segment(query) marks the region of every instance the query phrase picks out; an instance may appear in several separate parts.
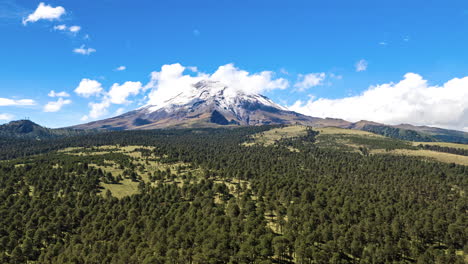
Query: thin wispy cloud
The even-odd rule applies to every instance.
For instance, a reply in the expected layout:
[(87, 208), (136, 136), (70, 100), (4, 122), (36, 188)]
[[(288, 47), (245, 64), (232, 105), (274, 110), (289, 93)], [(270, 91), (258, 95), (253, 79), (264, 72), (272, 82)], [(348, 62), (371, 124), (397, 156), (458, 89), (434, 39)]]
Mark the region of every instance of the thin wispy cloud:
[(0, 121), (9, 121), (14, 119), (14, 115), (6, 113), (0, 113)]
[(120, 66), (114, 69), (116, 71), (125, 71), (126, 70), (126, 66), (122, 66), (124, 65)]
[(21, 20), (28, 12), (28, 10), (21, 6), (17, 4), (15, 0), (1, 0), (0, 3), (0, 19), (7, 20)]
[(48, 94), (49, 97), (68, 97), (71, 95), (69, 94), (68, 93), (64, 91), (60, 92), (56, 92), (53, 90), (51, 90)]
[(75, 53), (83, 55), (91, 55), (89, 54), (93, 53), (97, 51), (93, 48), (86, 48), (85, 45), (83, 45), (78, 48), (76, 48), (72, 51)]
[(53, 29), (59, 31), (63, 31), (67, 30), (67, 26), (63, 24), (61, 25), (57, 25), (53, 27)]
[(368, 66), (368, 62), (366, 60), (362, 59), (358, 61), (355, 65), (356, 72), (362, 72), (367, 70)]
[(81, 26), (78, 26), (76, 25), (68, 27), (67, 25), (63, 24), (59, 25), (57, 25), (53, 27), (54, 30), (59, 31), (65, 31), (76, 34), (77, 33), (81, 30)]
[(35, 105), (36, 103), (34, 100), (30, 99), (19, 99), (19, 100), (4, 98), (0, 98), (0, 106), (28, 106)]
[(322, 72), (322, 73), (299, 74), (298, 79), (294, 86), (296, 88), (300, 91), (303, 91), (310, 88), (317, 86), (322, 85), (326, 77), (326, 74)]

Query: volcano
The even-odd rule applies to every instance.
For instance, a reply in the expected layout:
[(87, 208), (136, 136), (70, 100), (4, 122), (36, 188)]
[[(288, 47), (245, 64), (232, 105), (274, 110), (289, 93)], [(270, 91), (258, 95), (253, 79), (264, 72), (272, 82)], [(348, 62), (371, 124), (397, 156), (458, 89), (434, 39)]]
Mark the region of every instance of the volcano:
[(275, 103), (263, 95), (234, 90), (219, 82), (213, 81), (200, 81), (188, 89), (167, 100), (155, 105), (149, 104), (137, 109), (115, 117), (79, 125), (73, 127), (79, 129), (101, 129), (116, 130), (149, 129), (184, 127), (206, 127), (263, 125), (278, 124), (298, 124), (312, 126), (330, 126), (347, 127), (352, 123), (340, 119), (320, 118), (303, 115), (289, 110)]

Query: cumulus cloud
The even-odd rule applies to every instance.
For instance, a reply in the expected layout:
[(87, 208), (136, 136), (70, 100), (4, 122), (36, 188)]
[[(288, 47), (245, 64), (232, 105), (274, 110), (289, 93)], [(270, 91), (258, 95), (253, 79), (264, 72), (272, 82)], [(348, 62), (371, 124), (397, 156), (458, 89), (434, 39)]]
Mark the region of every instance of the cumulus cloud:
[(0, 113), (0, 121), (8, 121), (13, 119), (14, 117), (13, 115), (6, 113)]
[(355, 67), (357, 72), (361, 72), (366, 71), (368, 66), (368, 62), (366, 60), (362, 59), (356, 63)]
[(389, 83), (373, 86), (359, 95), (339, 99), (313, 98), (307, 101), (298, 101), (288, 108), (301, 113), (318, 117), (325, 117), (340, 118), (351, 121), (367, 120), (389, 124), (395, 124), (408, 123), (416, 125), (427, 125), (462, 130), (468, 128), (468, 77), (453, 79), (440, 86), (431, 86), (419, 74), (409, 73), (404, 76), (404, 79), (397, 83)]
[(111, 103), (116, 104), (126, 104), (130, 102), (126, 99), (131, 95), (136, 95), (140, 92), (143, 87), (141, 82), (134, 82), (128, 81), (121, 85), (117, 84), (118, 83), (113, 84), (108, 94), (109, 99)]
[(41, 2), (37, 8), (33, 13), (29, 14), (27, 18), (23, 19), (23, 24), (25, 25), (30, 22), (32, 23), (36, 22), (40, 20), (51, 20), (49, 21), (61, 19), (59, 18), (66, 13), (66, 11), (62, 6), (52, 7), (51, 5), (47, 5)]
[[(87, 79), (83, 79), (78, 88), (74, 91), (83, 96), (88, 94), (88, 97), (92, 95), (103, 94), (102, 98), (100, 102), (93, 102), (89, 103), (90, 111), (88, 115), (82, 117), (82, 121), (87, 121), (89, 118), (94, 119), (102, 117), (109, 113), (108, 108), (113, 104), (118, 105), (131, 103), (131, 101), (128, 101), (128, 97), (139, 94), (143, 90), (143, 86), (141, 82), (133, 82), (129, 81), (122, 84), (114, 83), (108, 92), (103, 91), (102, 87), (100, 83), (96, 81)], [(77, 92), (80, 87), (82, 88)]]
[(5, 98), (0, 98), (0, 106), (26, 106), (35, 105), (36, 103), (34, 100), (30, 99), (22, 99), (18, 100)]
[(84, 78), (85, 79), (82, 79), (79, 85), (74, 91), (78, 95), (83, 97), (88, 98), (91, 96), (100, 95), (103, 90), (102, 85), (98, 81)]
[(276, 89), (285, 89), (289, 87), (289, 82), (283, 78), (279, 78), (275, 79), (275, 73), (271, 71), (265, 71), (257, 73), (252, 74), (244, 70), (237, 68), (232, 64), (226, 64), (228, 65), (221, 66), (208, 78), (214, 81), (218, 81), (226, 85), (231, 89), (243, 92), (252, 94), (259, 93)]
[(125, 71), (126, 70), (126, 66), (120, 66), (116, 68), (115, 71)]
[(92, 48), (86, 48), (85, 45), (81, 45), (83, 46), (80, 46), (80, 48), (76, 48), (72, 51), (75, 53), (83, 55), (90, 55), (92, 53), (96, 52), (96, 50)]
[(294, 87), (298, 88), (301, 92), (312, 87), (322, 85), (324, 80), (325, 80), (326, 74), (324, 73), (311, 73), (309, 74), (304, 74), (306, 75), (301, 74), (298, 76), (298, 80), (295, 84)]
[(93, 102), (89, 103), (90, 110), (89, 117), (94, 119), (102, 117), (108, 114), (108, 108), (110, 107), (111, 103), (106, 97), (102, 102), (97, 103)]
[[(182, 92), (192, 89), (194, 84), (202, 80), (217, 81), (229, 87), (225, 92), (226, 95), (241, 92), (249, 94), (259, 93), (275, 89), (284, 89), (290, 86), (288, 81), (282, 78), (275, 78), (274, 73), (270, 71), (265, 71), (257, 73), (250, 73), (240, 69), (231, 64), (227, 64), (219, 67), (214, 73), (210, 74), (200, 72), (194, 67), (185, 67), (178, 63), (169, 65), (163, 65), (161, 71), (151, 73), (151, 81), (145, 86), (145, 89), (152, 89), (148, 96), (149, 99), (148, 104), (153, 105), (159, 105), (171, 98), (176, 96)], [(185, 70), (196, 71), (195, 76), (184, 74)]]
[(56, 92), (53, 90), (51, 90), (48, 94), (49, 97), (69, 97), (70, 95), (66, 92), (64, 91), (60, 92)]
[(64, 100), (63, 98), (59, 98), (57, 101), (53, 101), (49, 102), (44, 106), (43, 111), (46, 112), (57, 112), (65, 105), (71, 104), (72, 101), (70, 100)]

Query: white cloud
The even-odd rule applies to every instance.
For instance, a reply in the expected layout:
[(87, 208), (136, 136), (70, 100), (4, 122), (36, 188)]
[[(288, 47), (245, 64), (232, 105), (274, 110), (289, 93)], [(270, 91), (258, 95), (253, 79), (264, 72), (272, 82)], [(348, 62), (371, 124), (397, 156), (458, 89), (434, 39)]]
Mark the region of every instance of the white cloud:
[(368, 62), (366, 60), (362, 59), (356, 63), (355, 67), (357, 72), (359, 72), (366, 71), (368, 66)]
[(322, 85), (324, 80), (325, 80), (326, 74), (324, 73), (311, 73), (309, 74), (304, 74), (306, 75), (301, 74), (298, 76), (298, 80), (295, 84), (294, 87), (298, 88), (301, 92), (312, 87)]
[(334, 79), (341, 80), (343, 79), (343, 76), (342, 75), (338, 75), (333, 73), (330, 73), (330, 77)]
[(318, 117), (325, 117), (340, 118), (351, 121), (367, 120), (389, 124), (395, 124), (408, 123), (416, 125), (425, 125), (456, 129), (462, 130), (468, 126), (468, 77), (453, 79), (440, 86), (430, 86), (419, 74), (407, 73), (400, 82), (383, 84), (371, 87), (358, 96), (353, 96), (340, 99), (313, 98), (307, 101), (298, 101), (289, 108), (300, 113)]
[(244, 92), (245, 93), (259, 93), (276, 89), (285, 89), (289, 86), (289, 82), (285, 79), (281, 78), (275, 79), (274, 77), (274, 73), (270, 71), (265, 71), (258, 73), (254, 73), (252, 74), (248, 72), (235, 67), (233, 64), (226, 64), (228, 65), (221, 66), (208, 78), (214, 81), (218, 81), (226, 85), (231, 89)]
[[(96, 81), (87, 79), (83, 79), (80, 84), (80, 86), (74, 91), (76, 92), (81, 95), (87, 97), (98, 94), (103, 94), (102, 101), (100, 102), (93, 102), (89, 103), (90, 111), (88, 115), (82, 117), (82, 121), (86, 121), (91, 118), (92, 119), (103, 117), (109, 113), (108, 108), (113, 104), (118, 104), (116, 105), (132, 103), (127, 100), (129, 96), (136, 95), (143, 91), (143, 87), (141, 82), (133, 82), (129, 81), (122, 84), (121, 85), (117, 83), (113, 84), (109, 91), (110, 92), (104, 92), (100, 83)], [(116, 116), (119, 111), (123, 111), (121, 109), (116, 111)], [(78, 92), (77, 91), (80, 88)]]
[(0, 120), (3, 121), (8, 121), (13, 119), (14, 117), (13, 115), (6, 113), (1, 113), (0, 116)]
[(281, 68), (280, 71), (280, 73), (286, 75), (290, 75), (290, 74), (285, 68)]
[(58, 25), (54, 26), (54, 30), (56, 30), (63, 31), (67, 29), (67, 26), (63, 24), (62, 25)]
[(94, 119), (102, 117), (108, 114), (108, 108), (110, 107), (111, 103), (106, 97), (102, 102), (98, 103), (91, 102), (89, 105), (91, 109), (89, 115), (88, 114), (89, 117)]
[(88, 98), (91, 96), (98, 95), (103, 91), (102, 84), (97, 81), (84, 78), (85, 79), (82, 79), (79, 85), (74, 91), (77, 94), (83, 97)]
[(90, 55), (92, 53), (96, 52), (96, 50), (92, 48), (86, 48), (85, 45), (81, 45), (83, 46), (80, 46), (80, 48), (76, 48), (72, 51), (75, 53), (85, 55)]
[(198, 68), (195, 66), (189, 66), (185, 68), (187, 68), (187, 69), (195, 73), (198, 72)]
[[(192, 85), (202, 80), (218, 81), (229, 87), (225, 92), (226, 95), (239, 92), (239, 91), (250, 94), (263, 92), (275, 89), (286, 89), (289, 85), (288, 80), (281, 78), (275, 78), (273, 72), (269, 71), (265, 71), (257, 73), (252, 73), (236, 68), (233, 64), (229, 64), (221, 66), (213, 73), (209, 74), (197, 72), (195, 77), (184, 73), (187, 68), (178, 63), (169, 65), (163, 65), (161, 71), (151, 73), (151, 81), (144, 88), (152, 90), (148, 96), (149, 99), (148, 104), (155, 105), (161, 105), (165, 101), (189, 89), (192, 89)], [(189, 69), (194, 71), (194, 68)]]
[(387, 42), (383, 41), (378, 43), (380, 44), (379, 45), (383, 46), (387, 46), (389, 44)]
[(121, 107), (123, 108), (119, 108), (115, 111), (114, 115), (117, 116), (123, 114), (125, 112), (125, 108)]
[[(72, 26), (68, 27), (67, 25), (63, 24), (59, 25), (57, 25), (53, 27), (54, 30), (61, 31), (68, 31), (75, 34), (79, 32), (81, 29), (81, 27), (79, 26)], [(83, 48), (84, 50), (84, 47), (83, 45), (80, 49)]]
[(49, 102), (44, 106), (43, 111), (46, 112), (57, 112), (65, 105), (71, 104), (72, 101), (70, 100), (64, 100), (63, 98), (59, 98), (57, 101), (53, 101)]
[(17, 100), (5, 98), (0, 98), (0, 106), (26, 106), (35, 105), (36, 103), (34, 100), (30, 99), (23, 99)]
[(26, 19), (23, 19), (23, 24), (25, 25), (29, 22), (33, 23), (43, 19), (53, 21), (51, 20), (56, 20), (60, 19), (60, 17), (66, 13), (65, 9), (61, 6), (53, 7), (49, 5), (47, 5), (41, 2), (35, 11), (29, 15)]
[(116, 68), (115, 71), (125, 71), (126, 70), (126, 66), (120, 66)]
[(49, 97), (69, 97), (70, 95), (66, 92), (64, 91), (60, 92), (56, 92), (53, 90), (51, 90), (48, 94)]
[(68, 28), (69, 31), (73, 33), (76, 33), (80, 31), (81, 29), (81, 27), (79, 26), (72, 26)]
[(113, 84), (108, 94), (110, 102), (114, 104), (124, 104), (128, 103), (127, 98), (131, 95), (137, 95), (142, 89), (143, 88), (141, 82), (132, 82), (128, 81), (121, 85), (117, 84), (118, 83)]
[(90, 118), (86, 115), (85, 115), (79, 119), (82, 121), (86, 121)]

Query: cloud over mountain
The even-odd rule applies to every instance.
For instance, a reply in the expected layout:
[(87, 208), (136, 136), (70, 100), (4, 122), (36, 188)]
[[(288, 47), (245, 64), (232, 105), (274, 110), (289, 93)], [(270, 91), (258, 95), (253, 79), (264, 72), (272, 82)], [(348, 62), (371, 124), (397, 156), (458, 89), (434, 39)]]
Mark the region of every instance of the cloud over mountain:
[(74, 91), (74, 92), (80, 96), (87, 98), (100, 94), (103, 90), (101, 83), (95, 80), (88, 79), (84, 78), (85, 79), (82, 79), (79, 85)]
[(305, 114), (320, 117), (342, 118), (349, 121), (368, 120), (390, 124), (408, 123), (418, 125), (428, 125), (463, 130), (468, 130), (468, 77), (453, 79), (440, 86), (430, 84), (419, 75), (414, 73), (409, 73), (404, 76), (404, 79), (397, 83), (387, 83), (371, 87), (359, 95), (339, 99), (313, 98), (308, 101), (297, 100), (289, 109)]
[[(283, 78), (276, 78), (274, 72), (268, 71), (264, 71), (257, 73), (250, 73), (244, 70), (239, 69), (232, 64), (228, 64), (221, 66), (212, 74), (200, 72), (194, 67), (185, 67), (178, 63), (174, 64), (162, 66), (160, 71), (151, 72), (151, 81), (144, 87), (151, 90), (148, 96), (149, 99), (148, 104), (153, 105), (158, 105), (176, 96), (187, 89), (192, 89), (192, 85), (202, 80), (213, 81), (217, 81), (229, 87), (225, 92), (228, 94), (236, 93), (239, 91), (249, 94), (255, 94), (276, 89), (285, 89), (289, 86), (289, 82)], [(195, 75), (190, 75), (184, 72), (188, 70), (195, 72)]]

